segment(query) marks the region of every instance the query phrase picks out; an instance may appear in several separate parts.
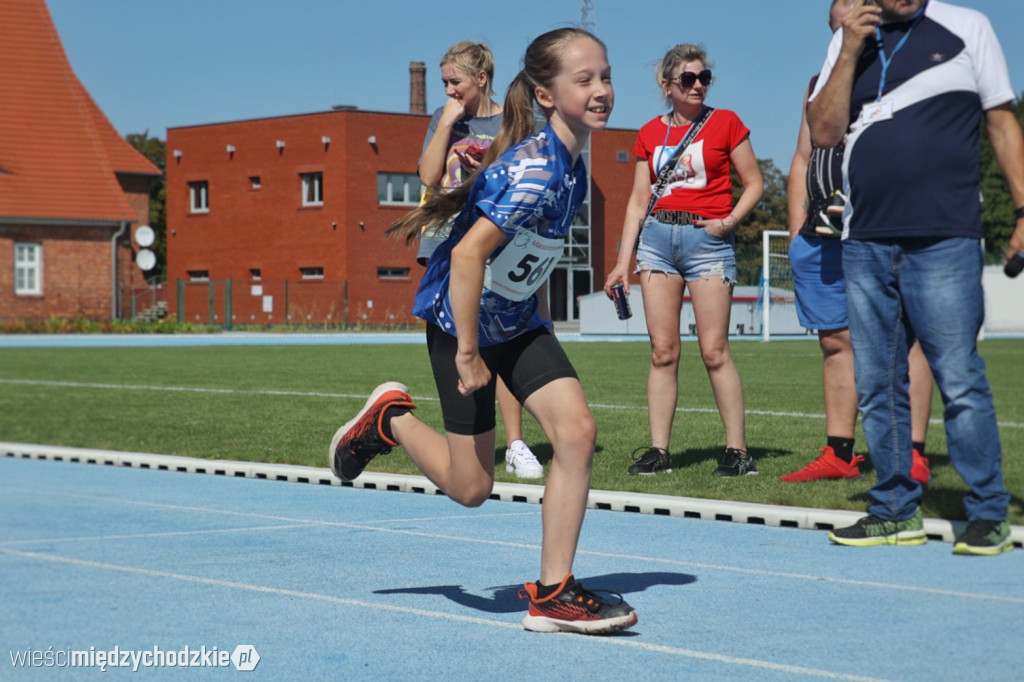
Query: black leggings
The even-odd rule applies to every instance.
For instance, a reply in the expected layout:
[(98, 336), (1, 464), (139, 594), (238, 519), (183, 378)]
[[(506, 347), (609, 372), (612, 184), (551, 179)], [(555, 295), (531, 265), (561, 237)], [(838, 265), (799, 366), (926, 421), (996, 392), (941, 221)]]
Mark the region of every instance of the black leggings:
[(458, 390), (459, 375), (455, 363), (458, 339), (427, 323), (427, 344), (436, 385), (439, 395), (445, 427), (448, 432), (463, 435), (476, 435), (495, 429), (495, 400), (496, 376), (500, 376), (516, 399), (522, 403), (536, 390), (559, 378), (579, 378), (561, 346), (550, 330), (545, 327), (532, 330), (503, 343), (480, 348), (481, 357), (492, 374), (492, 379), (487, 385), (465, 397)]

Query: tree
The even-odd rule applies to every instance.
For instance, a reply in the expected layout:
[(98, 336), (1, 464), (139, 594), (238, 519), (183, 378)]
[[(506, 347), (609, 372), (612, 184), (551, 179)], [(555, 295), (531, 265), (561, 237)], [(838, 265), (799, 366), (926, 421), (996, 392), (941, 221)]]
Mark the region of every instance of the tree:
[[(998, 164), (987, 133), (987, 128), (983, 117), (980, 134), (981, 143), (980, 156), (981, 188), (983, 198), (982, 207), (982, 224), (986, 250), (990, 259), (995, 262), (1000, 262), (1015, 226), (1014, 212), (1016, 208)], [(1018, 121), (1024, 126), (1024, 92), (1013, 106)]]
[[(736, 252), (738, 285), (754, 285), (758, 283), (762, 267), (762, 233), (766, 230), (779, 230), (788, 231), (788, 215), (786, 185), (788, 179), (774, 164), (771, 159), (758, 159), (764, 185), (764, 189), (761, 200), (740, 224), (736, 233), (737, 247)], [(743, 190), (737, 174), (733, 170), (732, 177), (733, 199), (734, 205)]]
[[(761, 233), (766, 230), (788, 230), (788, 215), (786, 185), (788, 179), (774, 164), (771, 159), (759, 159), (758, 161), (764, 184), (764, 190), (761, 200), (744, 220), (737, 232), (737, 243), (761, 243)], [(732, 176), (734, 204), (743, 190), (735, 171)]]
[[(166, 176), (162, 175), (153, 181), (150, 188), (150, 225), (154, 230), (156, 237), (155, 242), (151, 248), (157, 257), (157, 267), (155, 271), (147, 275), (147, 279), (166, 279)], [(166, 171), (166, 145), (164, 141), (154, 137), (149, 137), (148, 130), (140, 134), (127, 134), (126, 141), (141, 153), (162, 171)]]

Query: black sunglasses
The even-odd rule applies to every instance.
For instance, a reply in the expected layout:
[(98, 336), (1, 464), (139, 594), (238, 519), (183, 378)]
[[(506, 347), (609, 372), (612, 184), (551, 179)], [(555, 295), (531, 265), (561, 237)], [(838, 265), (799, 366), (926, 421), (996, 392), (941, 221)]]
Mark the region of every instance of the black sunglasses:
[(713, 80), (713, 78), (711, 70), (705, 69), (699, 73), (695, 73), (686, 71), (680, 74), (676, 81), (682, 88), (692, 88), (698, 80), (703, 86), (709, 86)]

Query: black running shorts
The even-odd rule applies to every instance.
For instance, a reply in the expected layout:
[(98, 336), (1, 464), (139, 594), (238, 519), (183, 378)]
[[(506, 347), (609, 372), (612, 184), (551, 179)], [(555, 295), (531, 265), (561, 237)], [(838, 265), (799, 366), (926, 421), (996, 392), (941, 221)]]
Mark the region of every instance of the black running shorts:
[(445, 427), (448, 432), (463, 435), (476, 435), (495, 429), (495, 396), (496, 376), (500, 376), (515, 397), (522, 403), (536, 390), (558, 378), (579, 378), (563, 349), (549, 329), (542, 327), (514, 338), (507, 342), (481, 348), (479, 353), (493, 376), (488, 385), (465, 397), (457, 391), (459, 377), (455, 363), (458, 339), (427, 323), (427, 344), (434, 376), (439, 395)]

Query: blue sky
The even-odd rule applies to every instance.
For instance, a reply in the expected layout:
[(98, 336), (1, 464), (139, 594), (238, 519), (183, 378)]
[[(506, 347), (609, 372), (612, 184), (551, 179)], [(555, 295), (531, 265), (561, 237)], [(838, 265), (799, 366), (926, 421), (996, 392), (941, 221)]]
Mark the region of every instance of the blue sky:
[[(145, 132), (166, 140), (166, 128), (330, 110), (331, 105), (346, 104), (373, 111), (409, 111), (409, 62), (426, 62), (428, 110), (444, 104), (438, 61), (449, 45), (460, 40), (486, 41), (496, 55), (496, 88), (502, 97), (531, 39), (550, 29), (580, 23), (580, 0), (485, 0), (431, 3), (414, 0), (46, 0), (74, 71), (121, 134)], [(668, 47), (681, 42), (705, 43), (716, 77), (707, 103), (736, 111), (751, 130), (755, 153), (787, 173), (797, 134), (802, 94), (811, 75), (820, 68), (829, 39), (826, 0), (593, 0), (596, 32), (608, 46), (616, 95), (611, 127), (635, 129), (665, 109), (654, 80), (654, 68)], [(1024, 92), (1024, 42), (1018, 37), (1024, 22), (1023, 0), (958, 0), (956, 4), (980, 9), (991, 19), (1007, 57), (1015, 92)]]

